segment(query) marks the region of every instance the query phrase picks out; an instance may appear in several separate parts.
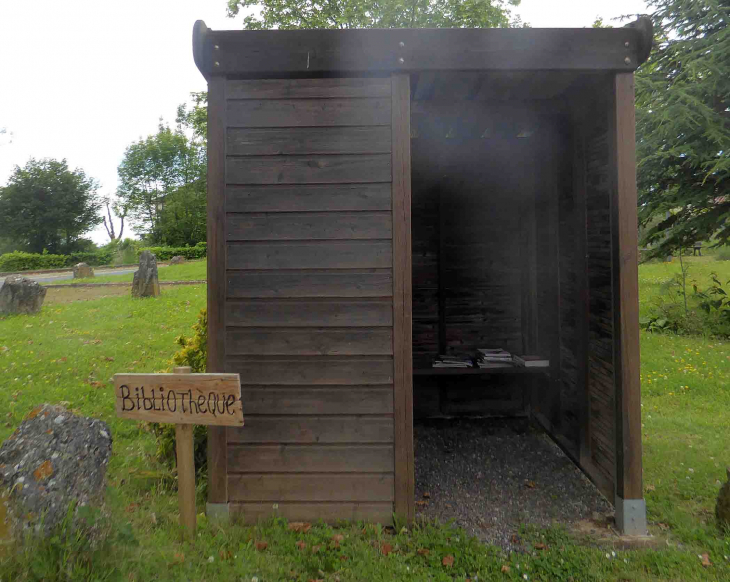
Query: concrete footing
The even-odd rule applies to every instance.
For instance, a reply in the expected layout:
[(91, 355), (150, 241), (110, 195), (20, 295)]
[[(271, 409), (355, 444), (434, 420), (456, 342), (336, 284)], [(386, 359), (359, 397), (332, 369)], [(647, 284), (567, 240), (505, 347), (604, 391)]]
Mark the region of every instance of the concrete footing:
[(622, 535), (637, 536), (646, 536), (648, 531), (646, 513), (646, 504), (644, 499), (623, 499), (617, 496), (615, 497), (615, 521), (617, 529)]
[(210, 522), (211, 521), (227, 523), (230, 519), (230, 509), (228, 503), (212, 503), (208, 502), (206, 505), (206, 515)]

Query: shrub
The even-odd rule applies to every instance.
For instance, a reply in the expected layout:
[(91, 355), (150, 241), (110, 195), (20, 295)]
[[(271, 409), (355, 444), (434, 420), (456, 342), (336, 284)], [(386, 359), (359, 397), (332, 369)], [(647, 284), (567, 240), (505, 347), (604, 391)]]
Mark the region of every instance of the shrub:
[(730, 247), (724, 246), (719, 249), (719, 250), (714, 256), (715, 260), (722, 261), (726, 261), (730, 260)]
[(99, 251), (87, 252), (79, 252), (68, 255), (68, 265), (74, 265), (78, 263), (83, 262), (93, 266), (109, 265), (113, 263), (114, 255), (113, 251), (103, 250), (97, 250)]
[(143, 247), (138, 249), (137, 253), (137, 257), (145, 250), (149, 251), (154, 254), (159, 261), (166, 261), (172, 258), (172, 257), (180, 255), (189, 260), (202, 258), (206, 257), (207, 251), (207, 246), (205, 242), (201, 242), (192, 247), (168, 247), (164, 246), (150, 247)]
[(8, 272), (34, 270), (63, 268), (67, 266), (68, 257), (64, 255), (29, 253), (20, 251), (17, 251), (0, 256), (0, 272)]
[[(194, 334), (191, 338), (180, 336), (176, 338), (176, 343), (182, 348), (174, 355), (171, 363), (175, 366), (190, 366), (193, 373), (205, 372), (207, 361), (207, 312), (204, 308), (199, 314), (197, 323), (192, 326)], [(175, 466), (176, 454), (175, 426), (171, 424), (152, 423), (151, 428), (157, 439), (157, 455), (159, 459), (170, 467)], [(193, 430), (194, 448), (194, 458), (197, 476), (206, 478), (207, 474), (207, 426), (195, 425)]]

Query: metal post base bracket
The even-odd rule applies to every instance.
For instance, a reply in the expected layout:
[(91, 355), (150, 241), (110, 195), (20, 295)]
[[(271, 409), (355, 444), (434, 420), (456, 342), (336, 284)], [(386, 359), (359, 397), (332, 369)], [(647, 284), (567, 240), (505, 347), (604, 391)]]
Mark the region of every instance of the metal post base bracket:
[(648, 532), (646, 513), (646, 504), (644, 499), (631, 499), (625, 500), (617, 496), (615, 499), (615, 519), (617, 528), (620, 534), (624, 535), (639, 536), (646, 536)]
[(206, 505), (206, 516), (211, 521), (227, 523), (230, 518), (230, 509), (228, 503), (212, 503), (208, 502)]

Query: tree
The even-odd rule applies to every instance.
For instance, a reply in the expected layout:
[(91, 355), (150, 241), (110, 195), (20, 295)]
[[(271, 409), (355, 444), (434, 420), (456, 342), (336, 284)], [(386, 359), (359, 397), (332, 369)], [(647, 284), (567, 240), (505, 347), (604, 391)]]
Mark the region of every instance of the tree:
[(375, 28), (410, 28), (433, 27), (475, 28), (504, 27), (520, 24), (518, 19), (511, 24), (509, 6), (518, 6), (521, 0), (412, 0), (407, 2), (392, 0), (228, 0), (228, 15), (234, 18), (242, 8), (260, 7), (260, 13), (244, 17), (244, 28), (254, 30), (258, 29)]
[[(124, 222), (128, 212), (128, 208), (118, 200), (111, 200), (108, 196), (102, 200), (102, 202), (106, 209), (106, 217), (102, 215), (102, 220), (105, 228), (110, 239), (110, 241), (121, 240), (124, 232)], [(112, 216), (112, 211), (120, 220), (120, 228), (118, 236), (116, 235)]]
[(636, 79), (638, 183), (639, 193), (639, 222), (643, 229), (642, 244), (654, 244), (653, 256), (665, 255), (699, 241), (713, 238), (716, 244), (726, 244), (730, 237), (730, 151), (730, 0), (648, 0), (655, 10), (652, 16), (658, 31), (656, 46), (648, 62), (639, 69)]
[(83, 245), (81, 235), (88, 232), (102, 221), (99, 215), (100, 203), (97, 198), (98, 183), (79, 169), (69, 170), (66, 160), (43, 159), (39, 161), (31, 158), (23, 168), (16, 166), (6, 186), (0, 189), (0, 231), (20, 249), (39, 253), (45, 250), (52, 253), (73, 252)]
[[(122, 205), (137, 224), (135, 230), (143, 234), (153, 243), (179, 244), (170, 234), (169, 228), (173, 223), (174, 217), (169, 216), (168, 208), (175, 207), (174, 201), (175, 195), (184, 196), (190, 202), (191, 195), (205, 203), (205, 151), (201, 143), (188, 138), (180, 124), (175, 131), (161, 122), (157, 133), (130, 145), (125, 152), (123, 160), (118, 169), (120, 185), (117, 193)], [(189, 231), (184, 238), (193, 240)], [(179, 233), (179, 224), (175, 230)]]

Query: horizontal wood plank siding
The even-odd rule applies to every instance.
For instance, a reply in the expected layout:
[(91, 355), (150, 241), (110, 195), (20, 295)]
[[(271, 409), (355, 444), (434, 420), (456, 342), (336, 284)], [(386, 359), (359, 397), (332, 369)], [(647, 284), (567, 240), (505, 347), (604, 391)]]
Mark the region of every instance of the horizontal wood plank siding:
[(318, 270), (303, 271), (294, 269), (287, 271), (227, 271), (227, 292), (229, 298), (355, 298), (388, 297), (392, 296), (392, 273), (390, 269), (372, 269), (366, 270), (350, 269), (322, 271)]
[(284, 127), (372, 126), (390, 126), (391, 108), (390, 98), (340, 99), (290, 99), (228, 100), (226, 113), (228, 127), (263, 127), (267, 128)]
[(392, 218), (390, 212), (382, 211), (380, 212), (357, 212), (353, 213), (339, 212), (306, 212), (250, 214), (227, 214), (227, 241), (312, 240), (388, 239), (392, 237)]
[(247, 522), (271, 515), (276, 504), (279, 515), (302, 520), (363, 518), (391, 522), (394, 496), (393, 238), (390, 79), (311, 79), (303, 80), (233, 81), (228, 84), (226, 183), (226, 369), (240, 373), (247, 430), (228, 430), (229, 499)]
[(390, 153), (391, 145), (390, 127), (386, 126), (364, 126), (366, 127), (282, 128), (232, 128), (227, 131), (227, 155), (290, 155), (313, 154), (367, 154)]
[(390, 240), (370, 241), (297, 242), (283, 243), (227, 244), (228, 269), (256, 269), (265, 270), (338, 268), (342, 269), (363, 268), (390, 268), (392, 264), (392, 246)]
[(392, 303), (389, 299), (365, 300), (351, 300), (339, 299), (335, 300), (309, 301), (295, 299), (274, 301), (261, 300), (255, 301), (229, 301), (226, 305), (226, 320), (229, 326), (252, 327), (287, 327), (291, 326), (302, 327), (337, 327), (347, 325), (351, 327), (392, 326)]
[(229, 476), (229, 487), (232, 492), (234, 502), (263, 502), (272, 500), (283, 501), (338, 502), (344, 501), (375, 502), (391, 501), (393, 494), (393, 476), (389, 474), (364, 474), (354, 475), (348, 474), (328, 475), (290, 474), (234, 474)]
[(342, 184), (241, 186), (229, 185), (226, 189), (226, 207), (229, 212), (303, 212), (366, 211), (391, 211), (391, 183), (359, 183), (357, 184)]
[(391, 92), (390, 79), (330, 78), (326, 79), (285, 79), (231, 80), (226, 85), (226, 99), (274, 99), (317, 98), (327, 99), (336, 98), (377, 97), (390, 97)]

